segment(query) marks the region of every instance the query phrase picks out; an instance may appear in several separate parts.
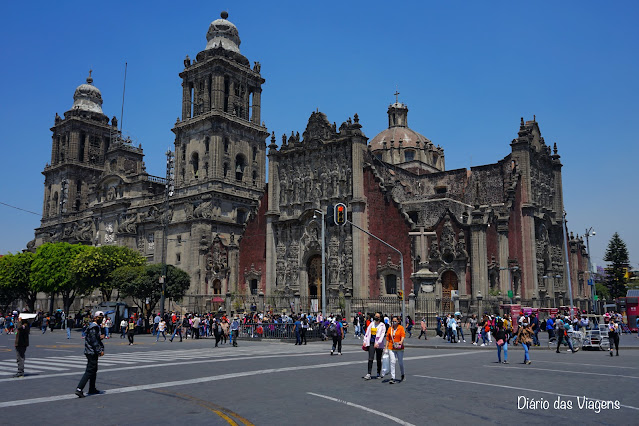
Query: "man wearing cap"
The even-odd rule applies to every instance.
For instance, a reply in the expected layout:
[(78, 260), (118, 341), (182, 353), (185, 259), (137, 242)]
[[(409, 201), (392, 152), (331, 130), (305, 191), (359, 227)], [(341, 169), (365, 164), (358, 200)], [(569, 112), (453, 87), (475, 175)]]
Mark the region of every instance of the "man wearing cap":
[(235, 317), (230, 327), (231, 333), (231, 339), (233, 347), (237, 347), (237, 340), (239, 332), (240, 323), (239, 321), (239, 317)]
[(82, 399), (85, 396), (83, 390), (88, 380), (89, 388), (88, 395), (100, 394), (95, 385), (98, 367), (98, 358), (104, 355), (104, 346), (101, 339), (101, 329), (100, 325), (105, 317), (103, 311), (96, 311), (94, 315), (94, 319), (87, 328), (86, 332), (84, 353), (87, 359), (87, 363), (85, 372), (80, 381), (76, 389), (75, 394)]

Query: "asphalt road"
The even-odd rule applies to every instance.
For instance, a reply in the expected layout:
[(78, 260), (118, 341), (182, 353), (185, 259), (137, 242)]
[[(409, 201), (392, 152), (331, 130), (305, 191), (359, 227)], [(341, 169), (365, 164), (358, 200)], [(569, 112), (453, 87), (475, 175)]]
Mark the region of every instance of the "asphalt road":
[(388, 378), (366, 381), (361, 378), (366, 372), (366, 354), (350, 336), (341, 356), (330, 356), (330, 343), (316, 342), (303, 346), (277, 342), (241, 341), (238, 349), (226, 345), (214, 349), (212, 339), (160, 342), (149, 336), (137, 336), (133, 347), (117, 337), (105, 341), (106, 355), (100, 359), (97, 387), (105, 393), (81, 399), (72, 394), (84, 370), (83, 341), (76, 331), (70, 341), (61, 331), (42, 335), (34, 330), (27, 354), (27, 377), (20, 379), (10, 378), (16, 367), (12, 336), (0, 335), (0, 422), (4, 424), (133, 424), (281, 425), (296, 424), (312, 425), (341, 424), (356, 425), (421, 424), (510, 424), (521, 422), (528, 424), (571, 423), (594, 424), (636, 424), (639, 413), (639, 350), (621, 350), (621, 357), (611, 357), (601, 352), (556, 353), (548, 350), (531, 350), (533, 365), (523, 365), (523, 350), (509, 350), (509, 365), (496, 364), (496, 350), (486, 348), (462, 349), (460, 345), (451, 345), (451, 349), (437, 349), (424, 346), (407, 349), (405, 355), (406, 381), (395, 385), (388, 384)]

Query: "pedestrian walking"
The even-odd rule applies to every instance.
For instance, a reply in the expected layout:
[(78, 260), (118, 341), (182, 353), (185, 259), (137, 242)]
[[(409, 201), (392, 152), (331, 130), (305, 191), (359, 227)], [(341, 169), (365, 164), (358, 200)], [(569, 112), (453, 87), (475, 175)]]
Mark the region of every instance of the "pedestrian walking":
[(368, 372), (364, 377), (365, 380), (369, 380), (373, 377), (371, 375), (373, 363), (373, 359), (376, 359), (377, 363), (377, 377), (381, 376), (382, 360), (382, 356), (384, 344), (386, 328), (383, 322), (381, 322), (382, 316), (380, 311), (374, 315), (373, 320), (367, 328), (364, 339), (363, 346), (364, 348), (368, 348)]
[(401, 375), (401, 381), (405, 381), (405, 375), (403, 359), (404, 353), (404, 349), (405, 331), (401, 324), (398, 316), (392, 316), (392, 325), (389, 329), (386, 335), (387, 343), (387, 348), (389, 352), (390, 360), (390, 367), (391, 379), (388, 383), (393, 384), (397, 383), (396, 378), (396, 369), (395, 362), (397, 361), (399, 364)]
[(46, 332), (49, 320), (49, 318), (48, 316), (44, 316), (43, 315), (41, 324), (42, 334), (45, 334)]
[(89, 381), (89, 395), (99, 394), (100, 392), (96, 387), (96, 383), (98, 367), (98, 358), (104, 355), (104, 347), (100, 332), (100, 325), (104, 319), (104, 313), (96, 310), (93, 321), (89, 325), (86, 332), (84, 353), (87, 359), (87, 363), (85, 372), (77, 386), (75, 393), (78, 397), (83, 398), (84, 396), (83, 389)]
[(71, 328), (73, 323), (73, 319), (69, 316), (67, 316), (63, 315), (63, 319), (62, 322), (67, 334), (67, 339), (71, 339)]
[(409, 338), (412, 338), (412, 329), (414, 325), (414, 322), (410, 315), (407, 315), (406, 320), (406, 328), (405, 330), (408, 335)]
[(493, 336), (496, 342), (498, 361), (498, 363), (502, 363), (501, 356), (502, 349), (503, 349), (504, 355), (503, 363), (508, 365), (507, 356), (508, 342), (507, 340), (506, 331), (502, 320), (496, 317), (495, 322), (495, 330)]
[(616, 350), (616, 356), (619, 356), (619, 337), (621, 329), (620, 329), (619, 325), (614, 318), (611, 318), (608, 325), (608, 329), (609, 347), (610, 347), (609, 351), (611, 358), (613, 355), (613, 343)]
[(162, 334), (162, 337), (165, 339), (162, 341), (166, 341), (166, 336), (165, 332), (166, 328), (166, 323), (164, 319), (163, 320), (162, 318), (158, 324), (158, 329), (156, 335), (156, 342), (160, 341), (159, 340), (160, 334)]
[(124, 339), (125, 335), (126, 335), (127, 329), (128, 324), (126, 319), (124, 318), (123, 318), (120, 323), (120, 338), (123, 339)]
[(344, 337), (344, 330), (341, 321), (341, 316), (337, 315), (332, 321), (328, 329), (329, 334), (332, 338), (333, 342), (332, 347), (330, 354), (332, 356), (337, 348), (337, 350), (339, 355), (342, 355), (342, 341)]
[(555, 325), (555, 332), (557, 336), (557, 344), (556, 353), (560, 353), (560, 347), (564, 340), (565, 340), (568, 345), (571, 352), (573, 353), (577, 352), (573, 348), (572, 344), (569, 338), (567, 331), (567, 326), (565, 322), (564, 322), (560, 316), (554, 321)]
[(302, 321), (298, 318), (296, 318), (293, 326), (293, 330), (296, 340), (295, 346), (296, 345), (300, 345), (302, 344), (301, 331)]
[(161, 320), (161, 317), (159, 312), (154, 318), (153, 321), (153, 329), (152, 334), (155, 335), (157, 334), (158, 327)]
[(472, 314), (470, 319), (469, 320), (469, 324), (471, 335), (471, 340), (473, 345), (477, 345), (477, 338), (478, 322), (475, 314)]
[(213, 331), (215, 339), (215, 347), (218, 347), (220, 340), (221, 342), (223, 331), (220, 320), (216, 318), (215, 317), (213, 327)]
[(422, 317), (420, 324), (421, 330), (420, 334), (417, 339), (421, 339), (422, 335), (425, 337), (425, 340), (428, 340), (427, 335), (427, 327), (426, 318), (424, 317)]
[(18, 366), (17, 372), (13, 377), (20, 378), (24, 377), (24, 366), (26, 350), (29, 345), (29, 338), (30, 328), (28, 320), (18, 317), (18, 324), (16, 327), (16, 334), (15, 343), (16, 355), (16, 359)]
[(136, 323), (134, 319), (130, 318), (127, 324), (127, 338), (128, 336), (129, 345), (133, 345), (134, 341), (134, 337), (136, 328)]
[(182, 337), (182, 322), (179, 317), (180, 316), (176, 316), (176, 318), (174, 322), (174, 330), (170, 340), (172, 342), (176, 335), (179, 335), (180, 339), (179, 341), (182, 342), (183, 338)]
[(524, 350), (524, 361), (523, 363), (528, 365), (532, 363), (530, 359), (529, 350), (533, 342), (534, 332), (532, 328), (532, 324), (525, 322), (519, 327), (517, 335), (518, 341), (522, 346)]
[(309, 327), (309, 323), (308, 318), (304, 315), (301, 322), (302, 323), (301, 334), (301, 339), (304, 345), (308, 344), (307, 343), (307, 339), (306, 337), (307, 331)]
[(105, 319), (104, 324), (105, 338), (108, 339), (110, 338), (110, 330), (113, 324), (111, 318), (107, 316)]
[(232, 344), (233, 348), (238, 346), (237, 341), (239, 334), (239, 328), (240, 326), (239, 317), (235, 317), (230, 327)]

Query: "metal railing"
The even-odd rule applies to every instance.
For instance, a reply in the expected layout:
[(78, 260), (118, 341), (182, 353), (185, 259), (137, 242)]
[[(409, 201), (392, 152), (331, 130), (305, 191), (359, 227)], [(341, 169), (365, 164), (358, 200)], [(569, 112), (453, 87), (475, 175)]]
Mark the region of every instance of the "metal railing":
[[(276, 339), (274, 340), (290, 339), (294, 340), (296, 338), (296, 334), (294, 331), (294, 324), (288, 323), (245, 323), (240, 325), (239, 334), (239, 339)], [(321, 339), (323, 331), (323, 325), (316, 323), (310, 324), (306, 332), (306, 340), (312, 340)]]

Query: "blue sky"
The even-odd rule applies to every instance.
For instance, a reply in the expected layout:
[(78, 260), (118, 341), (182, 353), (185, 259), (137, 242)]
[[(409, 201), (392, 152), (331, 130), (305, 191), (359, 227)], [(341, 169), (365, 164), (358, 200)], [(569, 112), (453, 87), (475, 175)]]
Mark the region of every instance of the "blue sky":
[[(0, 159), (0, 201), (41, 214), (44, 179), (41, 172), (50, 159), (51, 131), (56, 111), (61, 115), (73, 105), (73, 93), (93, 68), (94, 84), (102, 91), (105, 114), (120, 116), (124, 62), (129, 62), (123, 129), (145, 149), (147, 170), (156, 176), (164, 174), (164, 151), (173, 144), (172, 126), (181, 110), (181, 72), (186, 53), (192, 58), (205, 47), (207, 27), (225, 9), (240, 31), (242, 53), (251, 61), (261, 61), (263, 78), (262, 117), (269, 130), (277, 134), (303, 131), (311, 112), (318, 108), (338, 125), (357, 112), (365, 133), (370, 139), (387, 126), (386, 110), (398, 87), (400, 100), (409, 106), (409, 126), (445, 149), (447, 170), (497, 162), (509, 153), (509, 142), (517, 136), (519, 119), (536, 117), (547, 143), (557, 143), (561, 157), (566, 210), (569, 228), (580, 235), (591, 225), (598, 233), (591, 241), (592, 261), (600, 265), (610, 236), (617, 230), (628, 246), (634, 269), (639, 268), (639, 228), (634, 215), (639, 211), (636, 168), (639, 155), (636, 125), (639, 114), (639, 2), (555, 1), (522, 2), (504, 1), (309, 2), (191, 1), (184, 3), (163, 1), (135, 2), (114, 0), (109, 2), (64, 1), (5, 2), (0, 20), (1, 52), (4, 66), (0, 68), (0, 118), (3, 154)], [(32, 237), (41, 217), (0, 204), (0, 253), (20, 251)]]

